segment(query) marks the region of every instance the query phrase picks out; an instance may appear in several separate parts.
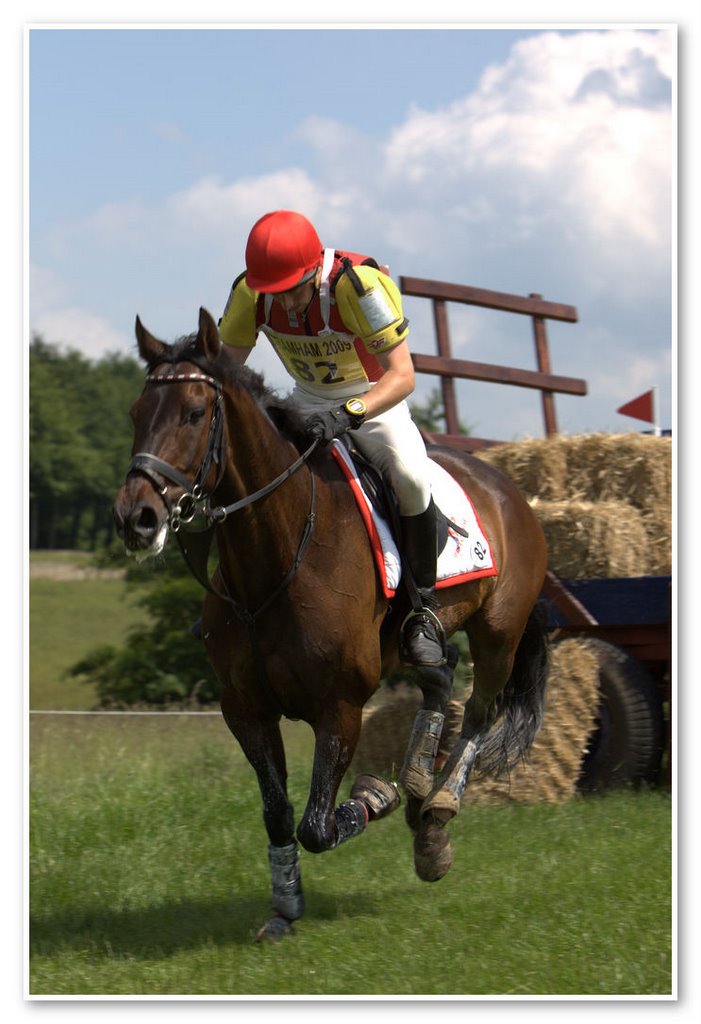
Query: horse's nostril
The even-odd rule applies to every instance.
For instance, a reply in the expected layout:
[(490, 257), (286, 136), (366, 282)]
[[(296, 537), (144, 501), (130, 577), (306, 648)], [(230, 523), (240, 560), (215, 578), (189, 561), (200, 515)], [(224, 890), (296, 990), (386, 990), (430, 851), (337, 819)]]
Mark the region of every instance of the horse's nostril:
[(136, 507), (130, 517), (132, 529), (140, 535), (145, 536), (155, 533), (158, 528), (158, 520), (155, 510), (150, 506), (146, 504)]

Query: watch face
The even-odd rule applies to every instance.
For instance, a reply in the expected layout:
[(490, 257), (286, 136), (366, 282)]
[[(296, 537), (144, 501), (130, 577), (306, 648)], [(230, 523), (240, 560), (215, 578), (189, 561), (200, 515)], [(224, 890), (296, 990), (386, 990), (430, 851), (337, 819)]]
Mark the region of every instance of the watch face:
[(362, 415), (365, 413), (366, 409), (365, 403), (359, 399), (349, 399), (346, 404), (346, 408), (349, 413), (356, 415)]

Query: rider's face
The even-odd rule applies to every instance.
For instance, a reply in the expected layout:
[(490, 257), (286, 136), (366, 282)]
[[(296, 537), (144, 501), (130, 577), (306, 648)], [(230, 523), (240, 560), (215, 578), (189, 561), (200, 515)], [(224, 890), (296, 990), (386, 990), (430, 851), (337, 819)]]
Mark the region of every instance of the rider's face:
[(303, 315), (310, 303), (313, 297), (315, 289), (315, 279), (314, 278), (303, 282), (290, 290), (274, 294), (273, 298), (283, 309), (287, 313), (293, 313), (299, 315)]

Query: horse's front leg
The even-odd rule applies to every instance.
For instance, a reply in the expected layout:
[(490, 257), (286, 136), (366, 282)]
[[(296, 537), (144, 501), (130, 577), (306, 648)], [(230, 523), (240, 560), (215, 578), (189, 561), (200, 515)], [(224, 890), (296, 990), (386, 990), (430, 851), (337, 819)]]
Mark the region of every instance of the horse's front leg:
[(400, 798), (396, 787), (376, 775), (361, 775), (355, 780), (349, 799), (336, 808), (335, 801), (343, 778), (352, 760), (360, 733), (362, 718), (362, 708), (340, 702), (336, 707), (327, 709), (315, 727), (316, 742), (309, 801), (297, 829), (297, 837), (308, 852), (319, 853), (332, 849), (363, 832), (369, 821), (385, 817), (399, 806)]
[(301, 917), (304, 909), (298, 846), (294, 833), (294, 814), (286, 789), (287, 774), (284, 749), (277, 719), (258, 720), (238, 716), (224, 694), (222, 701), (222, 710), (226, 723), (238, 741), (256, 773), (263, 803), (263, 818), (270, 843), (268, 853), (271, 878), (273, 916), (258, 932), (257, 941), (279, 938), (290, 930), (292, 923)]

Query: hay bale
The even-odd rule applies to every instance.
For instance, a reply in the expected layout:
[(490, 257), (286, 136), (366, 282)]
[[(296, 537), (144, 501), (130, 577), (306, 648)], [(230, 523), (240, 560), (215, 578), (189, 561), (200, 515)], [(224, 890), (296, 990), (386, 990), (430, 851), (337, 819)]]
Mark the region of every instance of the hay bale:
[(671, 438), (632, 434), (557, 435), (541, 439), (528, 439), (484, 449), (475, 454), (509, 475), (528, 498), (536, 497), (548, 500), (605, 501), (619, 501), (654, 514), (669, 515), (671, 511), (672, 481)]
[(539, 497), (545, 499), (560, 500), (566, 491), (567, 481), (567, 464), (566, 451), (560, 437), (556, 437), (541, 439), (528, 439), (478, 450), (476, 456), (503, 472), (512, 479), (527, 498)]
[(583, 758), (594, 730), (598, 704), (599, 670), (597, 655), (582, 640), (571, 639), (552, 645), (545, 713), (542, 727), (532, 747), (528, 762), (515, 767), (508, 777), (500, 779), (480, 776), (478, 771), (469, 782), (462, 799), (462, 806), (504, 802), (528, 803), (539, 802), (562, 802), (575, 796)]
[(560, 577), (566, 579), (640, 576), (650, 574), (653, 559), (649, 537), (640, 511), (621, 502), (613, 501), (590, 502), (586, 501), (543, 501), (533, 498), (531, 505), (543, 529), (548, 547), (549, 567)]
[(648, 562), (647, 575), (672, 575), (672, 518), (670, 509), (669, 514), (664, 515), (658, 510), (641, 510), (641, 519), (648, 538)]
[[(480, 776), (476, 769), (463, 795), (463, 804), (510, 802), (563, 801), (575, 793), (583, 756), (594, 727), (598, 696), (598, 661), (584, 641), (573, 639), (560, 642), (552, 647), (545, 717), (542, 728), (533, 746), (529, 762), (514, 768), (508, 778), (497, 780)], [(391, 691), (386, 691), (365, 709), (363, 719), (363, 729), (353, 762), (355, 772), (376, 772), (390, 779), (397, 779), (416, 714), (421, 704), (421, 695), (416, 687), (400, 686)], [(445, 756), (452, 748), (460, 730), (463, 714), (463, 702), (455, 700), (449, 703), (438, 755)]]
[(632, 434), (619, 435), (597, 434), (578, 436), (566, 439), (569, 443), (564, 443), (567, 465), (567, 493), (570, 498), (591, 501), (619, 501), (654, 515), (669, 516), (671, 512), (672, 483), (671, 438)]
[[(558, 435), (541, 439), (528, 439), (478, 451), (477, 456), (508, 474), (532, 504), (542, 523), (549, 545), (551, 569), (565, 578), (582, 578), (587, 576), (670, 575), (672, 570), (672, 438), (633, 434)], [(568, 535), (568, 504), (576, 535)], [(588, 541), (582, 532), (592, 530)]]

